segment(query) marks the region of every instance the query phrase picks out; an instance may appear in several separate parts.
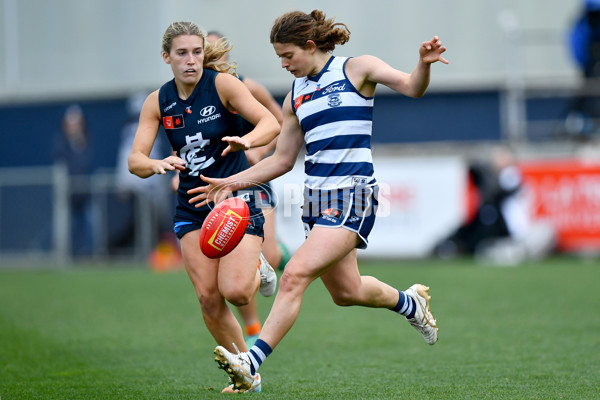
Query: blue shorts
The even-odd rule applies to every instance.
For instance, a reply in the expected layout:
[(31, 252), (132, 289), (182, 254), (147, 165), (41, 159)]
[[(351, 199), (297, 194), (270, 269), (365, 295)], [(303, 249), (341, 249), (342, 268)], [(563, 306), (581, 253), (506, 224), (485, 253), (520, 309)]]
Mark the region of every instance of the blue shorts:
[[(244, 199), (248, 205), (250, 212), (250, 216), (247, 228), (246, 229), (246, 234), (257, 236), (264, 238), (264, 224), (265, 220), (261, 208), (257, 207), (254, 195), (243, 193), (238, 196)], [(176, 217), (174, 220), (174, 231), (177, 237), (180, 239), (187, 233), (196, 230), (201, 229), (203, 223), (211, 210), (198, 212), (198, 219), (190, 220), (184, 220)]]
[(320, 226), (333, 228), (342, 227), (357, 233), (361, 240), (357, 247), (361, 249), (367, 248), (369, 235), (374, 225), (378, 203), (377, 197), (379, 188), (377, 184), (332, 190), (322, 190), (305, 188), (302, 220), (304, 224), (306, 237), (314, 226)]

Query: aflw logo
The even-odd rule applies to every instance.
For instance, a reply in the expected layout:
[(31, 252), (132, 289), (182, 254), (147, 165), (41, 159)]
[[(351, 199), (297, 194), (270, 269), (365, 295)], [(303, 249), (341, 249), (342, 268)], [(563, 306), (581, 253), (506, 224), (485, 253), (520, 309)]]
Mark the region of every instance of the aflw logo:
[(236, 229), (242, 220), (243, 217), (231, 210), (226, 211), (226, 218), (224, 218), (219, 226), (215, 231), (215, 232), (208, 242), (210, 245), (220, 251), (224, 250), (223, 249), (231, 238)]

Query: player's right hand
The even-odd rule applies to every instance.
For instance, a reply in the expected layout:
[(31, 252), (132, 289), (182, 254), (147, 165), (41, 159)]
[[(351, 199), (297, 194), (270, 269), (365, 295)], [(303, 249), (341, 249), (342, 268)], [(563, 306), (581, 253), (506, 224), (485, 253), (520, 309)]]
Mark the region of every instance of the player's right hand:
[(179, 171), (185, 170), (185, 161), (179, 157), (171, 155), (167, 157), (162, 160), (155, 160), (158, 162), (155, 162), (152, 169), (155, 174), (165, 175), (167, 171), (181, 170)]
[(189, 190), (187, 193), (191, 195), (198, 194), (197, 196), (193, 197), (189, 200), (189, 204), (198, 203), (194, 206), (197, 208), (201, 207), (211, 202), (217, 204), (229, 197), (231, 195), (232, 191), (226, 183), (226, 179), (211, 178), (200, 175), (201, 179), (207, 183), (207, 185), (194, 188)]

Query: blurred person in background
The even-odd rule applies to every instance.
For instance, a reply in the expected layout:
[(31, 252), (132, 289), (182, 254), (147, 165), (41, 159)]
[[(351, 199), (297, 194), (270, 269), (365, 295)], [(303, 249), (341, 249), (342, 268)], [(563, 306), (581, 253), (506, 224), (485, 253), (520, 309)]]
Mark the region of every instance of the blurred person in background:
[[(201, 174), (229, 176), (249, 167), (245, 151), (252, 147), (267, 145), (279, 134), (280, 126), (275, 117), (257, 100), (236, 76), (235, 67), (221, 59), (232, 47), (226, 41), (212, 46), (206, 39), (206, 33), (196, 24), (189, 22), (173, 22), (165, 31), (162, 42), (162, 58), (172, 68), (173, 78), (147, 97), (142, 108), (138, 127), (128, 160), (129, 171), (142, 178), (165, 174), (169, 171), (179, 170), (176, 213), (173, 219), (175, 232), (180, 241), (185, 267), (196, 291), (206, 326), (218, 344), (234, 350), (233, 343), (247, 351), (241, 326), (228, 305), (245, 306), (252, 300), (257, 290), (266, 296), (274, 295), (278, 277), (261, 252), (264, 219), (252, 191), (233, 194), (247, 201), (252, 219), (241, 241), (232, 252), (221, 258), (211, 259), (204, 255), (199, 245), (201, 227), (212, 208), (208, 206), (199, 208), (190, 203), (189, 189), (205, 184), (201, 178)], [(155, 160), (150, 155), (161, 125), (164, 129), (173, 150), (176, 154)], [(256, 126), (252, 131), (243, 135), (237, 113)], [(260, 391), (261, 379), (258, 375), (251, 386), (254, 391)]]
[(69, 199), (72, 255), (76, 257), (85, 257), (93, 255), (93, 228), (92, 202), (88, 180), (92, 172), (92, 151), (91, 138), (88, 130), (84, 113), (80, 105), (72, 104), (66, 108), (62, 120), (60, 132), (55, 136), (54, 149), (54, 161), (65, 166), (68, 172), (70, 180), (70, 194)]
[(436, 246), (434, 253), (441, 258), (453, 258), (460, 255), (472, 255), (482, 261), (500, 265), (516, 265), (526, 260), (536, 260), (546, 257), (554, 251), (556, 243), (556, 232), (552, 226), (532, 219), (527, 188), (523, 181), (522, 174), (513, 151), (507, 146), (499, 145), (490, 150), (490, 162), (473, 161), (469, 163), (467, 195), (468, 202), (465, 222), (451, 235)]
[(556, 229), (550, 223), (536, 220), (532, 217), (531, 200), (514, 152), (507, 146), (495, 146), (491, 153), (492, 165), (497, 177), (498, 194), (496, 201), (499, 213), (499, 218), (503, 219), (508, 234), (503, 238), (491, 238), (487, 241), (482, 241), (476, 251), (475, 255), (484, 259), (498, 264), (515, 265), (527, 260), (537, 260), (547, 257), (555, 251), (557, 238)]
[[(140, 91), (130, 95), (126, 103), (128, 117), (122, 128), (116, 164), (117, 208), (118, 217), (112, 219), (114, 225), (110, 236), (112, 249), (116, 249), (133, 246), (135, 237), (146, 233), (136, 232), (136, 214), (141, 201), (149, 204), (152, 252), (148, 255), (148, 260), (151, 267), (160, 271), (182, 267), (181, 256), (176, 237), (171, 228), (171, 216), (174, 204), (168, 182), (159, 176), (152, 176), (145, 179), (140, 179), (128, 171), (128, 159), (138, 126), (140, 113), (148, 92)], [(170, 154), (169, 146), (162, 135), (158, 135), (149, 157), (160, 159), (166, 157)]]

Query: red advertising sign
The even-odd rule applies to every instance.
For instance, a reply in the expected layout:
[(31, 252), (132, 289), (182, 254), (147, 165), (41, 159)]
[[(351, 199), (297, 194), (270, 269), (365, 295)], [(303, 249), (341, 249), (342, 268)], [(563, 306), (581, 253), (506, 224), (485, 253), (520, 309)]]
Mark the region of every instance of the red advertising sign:
[(550, 222), (556, 227), (558, 235), (558, 249), (564, 251), (573, 251), (600, 250), (600, 163), (587, 164), (577, 160), (559, 160), (528, 162), (520, 164), (523, 174), (525, 183), (529, 190), (531, 197), (533, 218), (540, 219)]

